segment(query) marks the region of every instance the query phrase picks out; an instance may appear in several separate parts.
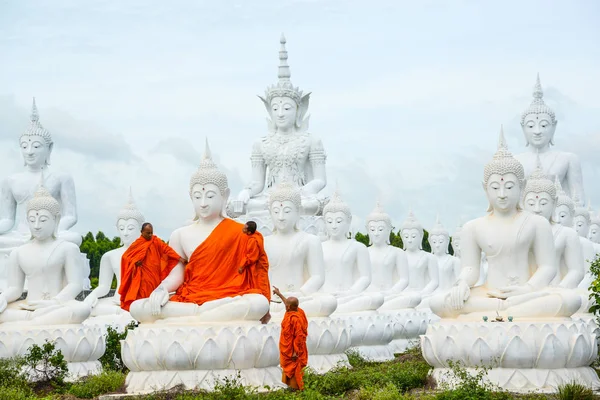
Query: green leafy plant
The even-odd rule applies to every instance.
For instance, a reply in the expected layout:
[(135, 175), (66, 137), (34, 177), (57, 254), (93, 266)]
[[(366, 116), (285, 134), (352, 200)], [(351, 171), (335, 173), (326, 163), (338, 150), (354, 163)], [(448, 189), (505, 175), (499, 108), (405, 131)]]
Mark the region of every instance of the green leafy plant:
[(554, 398), (558, 400), (590, 400), (594, 399), (594, 394), (592, 389), (590, 388), (575, 382), (571, 382), (564, 385), (559, 386)]
[(589, 312), (596, 314), (598, 316), (600, 308), (600, 257), (598, 254), (590, 266), (590, 272), (594, 278), (594, 279), (589, 287), (590, 295), (589, 299), (594, 300), (592, 307), (590, 307)]
[(40, 384), (50, 384), (55, 387), (60, 387), (64, 386), (66, 378), (68, 374), (68, 369), (67, 362), (60, 350), (56, 348), (54, 342), (47, 341), (41, 346), (34, 344), (29, 348), (27, 353), (23, 358), (23, 366), (28, 376), (31, 380)]
[(122, 388), (125, 382), (125, 374), (115, 371), (105, 371), (99, 375), (91, 375), (71, 385), (68, 391), (70, 394), (79, 398), (94, 398), (100, 395), (117, 391)]
[(137, 323), (133, 320), (126, 328), (123, 332), (120, 332), (112, 326), (107, 326), (106, 343), (106, 351), (100, 359), (101, 364), (105, 370), (121, 372), (126, 372), (127, 368), (123, 362), (121, 355), (121, 341), (125, 339), (129, 330), (135, 329), (137, 327)]

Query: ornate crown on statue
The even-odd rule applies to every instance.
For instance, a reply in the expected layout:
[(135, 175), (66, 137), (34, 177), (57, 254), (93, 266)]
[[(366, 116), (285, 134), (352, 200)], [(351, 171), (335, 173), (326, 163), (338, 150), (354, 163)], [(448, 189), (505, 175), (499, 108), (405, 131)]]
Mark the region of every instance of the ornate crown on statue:
[(563, 189), (558, 177), (556, 175), (554, 184), (556, 189), (557, 199), (555, 207), (558, 207), (564, 205), (569, 209), (571, 214), (573, 214), (575, 210), (575, 204), (573, 200), (566, 193)]
[(417, 219), (412, 210), (410, 210), (408, 215), (406, 219), (403, 223), (400, 228), (401, 231), (408, 229), (415, 229), (419, 230), (422, 235), (424, 229), (420, 222)]
[(269, 194), (269, 203), (271, 206), (274, 202), (278, 202), (291, 201), (300, 211), (301, 205), (301, 194), (300, 189), (296, 186), (290, 183), (289, 180), (285, 180), (274, 187)]
[(213, 161), (212, 156), (208, 142), (206, 138), (205, 145), (205, 151), (201, 162), (196, 172), (192, 176), (190, 180), (190, 194), (194, 185), (199, 184), (201, 185), (212, 184), (216, 185), (219, 189), (221, 193), (224, 197), (229, 187), (227, 177), (217, 166)]
[(435, 223), (433, 227), (429, 232), (429, 236), (436, 235), (442, 235), (447, 237), (448, 238), (450, 237), (449, 232), (441, 223), (438, 215), (436, 219)]
[(377, 222), (381, 221), (386, 223), (391, 230), (392, 224), (391, 217), (385, 211), (379, 201), (377, 201), (374, 210), (366, 217), (365, 221), (368, 230), (368, 224), (371, 222)]
[(536, 161), (536, 168), (527, 180), (523, 195), (524, 198), (529, 192), (538, 193), (548, 193), (553, 199), (557, 199), (557, 191), (555, 183), (545, 174), (542, 167), (540, 158), (538, 153)]
[(309, 96), (311, 94), (309, 93), (303, 96), (303, 92), (298, 87), (294, 87), (291, 81), (291, 73), (288, 63), (287, 65), (288, 54), (285, 46), (286, 42), (285, 36), (282, 34), (280, 41), (281, 46), (279, 53), (279, 58), (280, 62), (278, 70), (278, 83), (267, 88), (265, 92), (265, 98), (262, 100), (269, 104), (274, 97), (287, 97), (293, 99), (299, 107), (303, 97)]
[(28, 201), (26, 208), (27, 212), (34, 211), (46, 210), (50, 212), (53, 216), (58, 217), (61, 212), (61, 207), (59, 203), (48, 191), (43, 184), (43, 174), (41, 175), (39, 187), (34, 194), (32, 199)]
[(327, 204), (323, 209), (323, 215), (332, 212), (342, 212), (350, 219), (352, 218), (352, 214), (350, 208), (342, 199), (339, 192), (337, 187), (334, 193)]
[(497, 152), (494, 155), (492, 161), (485, 165), (484, 170), (484, 183), (486, 186), (491, 175), (495, 174), (502, 175), (512, 173), (516, 175), (522, 185), (524, 181), (525, 177), (523, 165), (509, 152), (504, 135), (502, 126), (500, 130)]
[(143, 214), (139, 210), (133, 198), (132, 192), (131, 188), (130, 188), (128, 201), (126, 205), (120, 210), (117, 216), (117, 222), (121, 219), (125, 220), (132, 219), (136, 220), (141, 226), (145, 221)]
[(544, 95), (540, 81), (539, 74), (537, 76), (536, 83), (533, 90), (533, 99), (531, 103), (527, 109), (521, 114), (521, 125), (524, 125), (526, 116), (530, 114), (539, 114), (546, 113), (551, 117), (551, 121), (553, 125), (557, 123), (554, 111), (549, 107), (545, 103), (543, 97)]
[(53, 143), (51, 135), (49, 131), (44, 128), (41, 124), (39, 120), (39, 115), (34, 96), (32, 104), (32, 108), (30, 118), (30, 123), (27, 129), (20, 137), (21, 138), (24, 136), (37, 136), (41, 137), (48, 146)]

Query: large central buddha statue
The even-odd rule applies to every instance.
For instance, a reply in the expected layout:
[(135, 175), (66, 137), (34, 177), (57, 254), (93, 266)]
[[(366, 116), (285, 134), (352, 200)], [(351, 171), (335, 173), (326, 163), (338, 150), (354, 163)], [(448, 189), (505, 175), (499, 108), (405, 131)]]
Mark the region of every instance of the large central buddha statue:
[(372, 280), (371, 264), (368, 250), (366, 246), (351, 237), (350, 229), (352, 216), (349, 206), (342, 201), (338, 192), (336, 191), (329, 202), (324, 208), (323, 212), (328, 236), (328, 240), (322, 243), (325, 265), (325, 281), (321, 291), (325, 293), (333, 294), (336, 298), (338, 303), (336, 314), (376, 310), (384, 303), (384, 297), (382, 293), (365, 292)]
[[(525, 180), (523, 165), (509, 153), (501, 130), (498, 151), (484, 169), (483, 187), (489, 202), (489, 214), (464, 224), (461, 234), (461, 273), (456, 284), (447, 292), (432, 296), (430, 306), (433, 312), (443, 318), (454, 318), (458, 317), (479, 319), (483, 316), (494, 316), (497, 312), (520, 318), (540, 318), (569, 317), (579, 309), (582, 301), (577, 294), (568, 290), (556, 290), (549, 287), (557, 272), (554, 243), (551, 226), (546, 218), (522, 210), (520, 206), (521, 195)], [(482, 250), (487, 256), (489, 267), (487, 278), (483, 286), (473, 287), (479, 278)]]
[[(297, 224), (300, 218), (301, 202), (300, 190), (297, 186), (287, 182), (283, 182), (275, 187), (270, 194), (270, 213), (275, 229), (272, 235), (265, 237), (265, 249), (269, 259), (269, 278), (271, 285), (280, 288), (286, 297), (297, 297), (308, 317), (325, 317), (330, 315), (336, 310), (337, 301), (333, 295), (318, 293), (325, 281), (325, 265), (321, 241), (318, 237), (299, 230)], [(285, 311), (283, 305), (274, 304), (271, 311), (275, 314)]]
[(461, 266), (460, 259), (449, 254), (450, 237), (448, 232), (441, 223), (438, 217), (434, 226), (429, 233), (428, 240), (433, 254), (437, 260), (439, 275), (439, 283), (437, 291), (444, 291), (449, 290), (451, 286), (455, 283), (460, 273)]
[(550, 149), (554, 144), (554, 135), (558, 121), (553, 110), (545, 104), (539, 74), (533, 92), (533, 99), (530, 105), (521, 115), (521, 125), (530, 151), (514, 156), (523, 165), (526, 177), (530, 176), (536, 168), (536, 159), (538, 153), (545, 173), (550, 178), (558, 177), (567, 195), (572, 196), (576, 193), (585, 199), (582, 174), (579, 157), (572, 153), (562, 152)]
[(257, 321), (266, 314), (269, 308), (268, 301), (253, 284), (248, 274), (239, 274), (237, 269), (245, 263), (247, 235), (242, 232), (243, 225), (223, 216), (230, 191), (226, 175), (213, 162), (207, 142), (205, 153), (198, 169), (190, 178), (189, 193), (195, 212), (194, 222), (174, 231), (170, 237), (169, 244), (176, 252), (190, 261), (185, 266), (180, 262), (151, 294), (150, 298), (138, 300), (131, 304), (130, 313), (137, 320), (143, 323), (149, 323), (161, 320), (168, 322), (188, 324), (197, 321), (239, 321), (244, 320)]
[(270, 118), (268, 122), (269, 133), (254, 144), (251, 157), (252, 180), (241, 192), (230, 207), (230, 215), (252, 214), (258, 212), (268, 213), (269, 205), (269, 192), (280, 183), (286, 181), (299, 188), (302, 200), (301, 212), (305, 215), (319, 215), (325, 202), (317, 196), (327, 183), (326, 174), (326, 155), (321, 141), (307, 132), (309, 118), (306, 116), (309, 104), (310, 93), (304, 94), (299, 88), (292, 86), (290, 69), (287, 63), (286, 41), (282, 34), (280, 42), (278, 83), (267, 88), (264, 97), (259, 96), (266, 108)]

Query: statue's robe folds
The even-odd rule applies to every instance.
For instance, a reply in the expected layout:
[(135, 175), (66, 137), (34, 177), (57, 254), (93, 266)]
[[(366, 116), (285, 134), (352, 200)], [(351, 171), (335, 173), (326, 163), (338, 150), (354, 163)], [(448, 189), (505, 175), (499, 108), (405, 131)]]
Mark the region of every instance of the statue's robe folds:
[(193, 252), (185, 269), (184, 281), (177, 291), (175, 295), (170, 298), (171, 302), (193, 303), (200, 305), (210, 301), (249, 294), (262, 294), (261, 290), (255, 286), (251, 274), (245, 273), (239, 275), (238, 268), (245, 264), (248, 235), (242, 232), (243, 225), (230, 219), (224, 219), (198, 247)]
[(297, 386), (301, 391), (304, 387), (303, 377), (304, 369), (307, 365), (308, 361), (307, 338), (308, 323), (306, 315), (302, 309), (298, 307), (297, 311), (286, 311), (281, 324), (281, 330), (279, 347), (280, 351), (280, 364), (283, 371), (282, 381), (289, 386), (294, 388), (294, 382)]
[(253, 286), (261, 290), (261, 294), (271, 301), (271, 288), (268, 273), (269, 264), (267, 255), (264, 248), (264, 238), (261, 233), (257, 232), (253, 234), (249, 235), (246, 250), (246, 258), (243, 265), (245, 273), (249, 273), (253, 282)]
[[(153, 236), (151, 240), (147, 240), (142, 237), (133, 242), (123, 255), (121, 261), (121, 284), (119, 290), (121, 297), (121, 308), (129, 312), (131, 304), (138, 299), (148, 298), (150, 295), (169, 274), (173, 268), (177, 265), (181, 257), (178, 253), (156, 236)], [(142, 260), (142, 265), (138, 267), (135, 263)]]

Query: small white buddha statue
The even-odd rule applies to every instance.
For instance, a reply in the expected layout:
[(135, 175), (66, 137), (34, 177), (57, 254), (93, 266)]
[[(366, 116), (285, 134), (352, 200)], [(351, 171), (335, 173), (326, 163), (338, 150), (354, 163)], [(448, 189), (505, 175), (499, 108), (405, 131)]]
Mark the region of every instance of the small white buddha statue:
[(600, 253), (600, 213), (598, 214), (591, 214), (590, 217), (591, 222), (589, 232), (588, 238), (594, 243), (597, 253)]
[(571, 197), (567, 195), (563, 189), (558, 177), (555, 177), (555, 184), (557, 195), (556, 204), (553, 217), (553, 221), (566, 227), (573, 228), (574, 224), (573, 219), (575, 208), (575, 204)]
[[(136, 205), (130, 189), (128, 202), (119, 212), (117, 216), (116, 225), (122, 245), (121, 247), (107, 252), (103, 255), (100, 261), (99, 278), (98, 286), (83, 300), (92, 307), (91, 316), (130, 314), (121, 308), (119, 290), (121, 279), (121, 258), (130, 245), (139, 237), (142, 225), (145, 221), (143, 216)], [(116, 277), (117, 283), (117, 288), (113, 296), (100, 299), (105, 296), (109, 293), (113, 281), (113, 277)]]
[[(83, 279), (80, 263), (78, 246), (58, 237), (61, 215), (61, 206), (41, 183), (34, 195), (26, 204), (26, 216), (30, 231), (30, 240), (11, 252), (9, 262), (8, 287), (0, 296), (0, 324), (14, 323), (20, 325), (55, 325), (80, 323), (90, 315), (90, 308), (87, 304), (75, 300), (83, 288)], [(26, 278), (28, 282), (28, 290), (26, 300), (18, 301), (24, 288)]]
[(393, 228), (390, 216), (385, 211), (378, 201), (375, 208), (366, 218), (366, 227), (370, 243), (368, 248), (372, 269), (372, 282), (367, 290), (371, 292), (377, 292), (384, 295), (384, 303), (378, 310), (383, 311), (413, 308), (419, 305), (421, 301), (421, 294), (419, 285), (410, 285), (411, 274), (409, 272), (408, 261), (404, 250), (391, 245), (389, 239)]
[[(448, 292), (432, 296), (430, 306), (433, 312), (443, 318), (455, 318), (461, 316), (478, 320), (483, 316), (494, 316), (497, 312), (518, 318), (540, 318), (569, 317), (579, 309), (581, 302), (579, 295), (569, 290), (556, 290), (549, 287), (557, 272), (552, 229), (548, 220), (538, 215), (523, 211), (520, 206), (521, 195), (525, 179), (523, 165), (509, 152), (501, 130), (498, 150), (491, 161), (485, 166), (483, 184), (489, 203), (489, 214), (464, 224), (461, 234), (461, 273), (457, 282)], [(489, 265), (487, 280), (481, 287), (473, 287), (479, 278), (481, 251), (486, 253)]]
[(558, 268), (558, 272), (555, 277), (552, 284), (559, 287), (571, 289), (576, 288), (583, 278), (584, 274), (584, 268), (582, 260), (582, 251), (580, 242), (577, 234), (573, 229), (554, 222), (552, 218), (556, 204), (557, 195), (555, 183), (544, 174), (541, 163), (538, 163), (538, 166), (527, 180), (523, 195), (523, 199), (524, 209), (538, 215), (543, 217), (551, 223), (553, 233), (556, 257), (555, 261)]
[(450, 238), (449, 233), (440, 222), (438, 217), (434, 226), (429, 232), (428, 240), (431, 247), (432, 253), (436, 258), (439, 272), (439, 283), (437, 291), (445, 291), (450, 289), (456, 281), (460, 273), (461, 266), (460, 259), (449, 254), (449, 246)]
[(408, 263), (409, 271), (409, 288), (419, 290), (422, 298), (419, 308), (428, 308), (428, 300), (432, 293), (438, 288), (439, 280), (438, 264), (435, 256), (422, 250), (422, 242), (424, 234), (424, 229), (411, 210), (407, 218), (401, 226), (400, 231), (403, 244)]
[(348, 313), (362, 311), (372, 311), (378, 309), (385, 301), (382, 293), (370, 293), (364, 292), (372, 282), (371, 264), (368, 251), (366, 246), (352, 238), (350, 230), (352, 216), (349, 206), (342, 201), (337, 190), (323, 210), (328, 238), (322, 245), (325, 265), (325, 281), (320, 292), (332, 294), (336, 297), (338, 305), (335, 313)]
[(462, 223), (460, 223), (458, 227), (457, 227), (453, 236), (452, 237), (451, 244), (453, 251), (455, 257), (459, 259), (461, 258), (460, 245), (460, 239), (462, 227)]
[(584, 207), (576, 193), (573, 198), (575, 205), (573, 216), (573, 226), (578, 235), (581, 244), (584, 266), (585, 276), (579, 285), (579, 287), (587, 289), (590, 285), (594, 278), (590, 271), (590, 266), (596, 257), (596, 248), (591, 240), (588, 239), (591, 222), (590, 208)]
[(77, 223), (77, 215), (75, 189), (71, 175), (48, 172), (48, 168), (54, 144), (50, 132), (45, 129), (40, 122), (37, 108), (34, 98), (29, 126), (25, 132), (21, 134), (19, 142), (24, 161), (25, 171), (7, 177), (2, 184), (0, 199), (0, 249), (8, 249), (16, 247), (28, 241), (30, 237), (25, 214), (26, 202), (30, 200), (37, 189), (44, 170), (43, 178), (44, 186), (47, 190), (60, 204), (61, 217), (57, 232), (58, 238), (71, 242), (79, 246), (82, 241), (82, 235), (69, 230)]
[[(325, 265), (321, 240), (317, 236), (298, 230), (297, 225), (300, 218), (301, 200), (300, 188), (285, 181), (273, 189), (270, 193), (270, 214), (274, 224), (274, 234), (265, 237), (265, 250), (269, 259), (269, 278), (271, 285), (279, 288), (287, 298), (291, 296), (298, 298), (302, 308), (309, 317), (325, 317), (330, 315), (337, 309), (337, 300), (333, 295), (318, 293), (325, 281)], [(272, 314), (283, 312), (284, 307), (273, 303), (271, 310)]]
[(550, 149), (554, 142), (554, 138), (557, 122), (554, 111), (546, 105), (543, 99), (543, 92), (538, 74), (533, 93), (533, 100), (531, 104), (521, 115), (521, 126), (529, 148), (529, 152), (519, 154), (515, 156), (523, 165), (526, 178), (533, 172), (536, 166), (536, 155), (539, 154), (545, 174), (551, 178), (558, 177), (567, 195), (577, 193), (584, 198), (584, 193), (582, 173), (579, 157), (573, 153), (561, 152)]
[(286, 39), (282, 34), (280, 42), (278, 83), (267, 88), (264, 97), (259, 96), (265, 106), (270, 117), (268, 121), (269, 133), (254, 144), (251, 157), (252, 173), (252, 180), (240, 193), (230, 209), (232, 215), (249, 214), (256, 212), (267, 211), (269, 207), (268, 192), (280, 183), (287, 181), (300, 189), (302, 200), (302, 214), (307, 215), (319, 215), (325, 202), (316, 196), (326, 185), (326, 155), (321, 141), (307, 132), (309, 118), (306, 116), (309, 104), (310, 93), (304, 94), (299, 88), (292, 86), (290, 69), (287, 63)]

